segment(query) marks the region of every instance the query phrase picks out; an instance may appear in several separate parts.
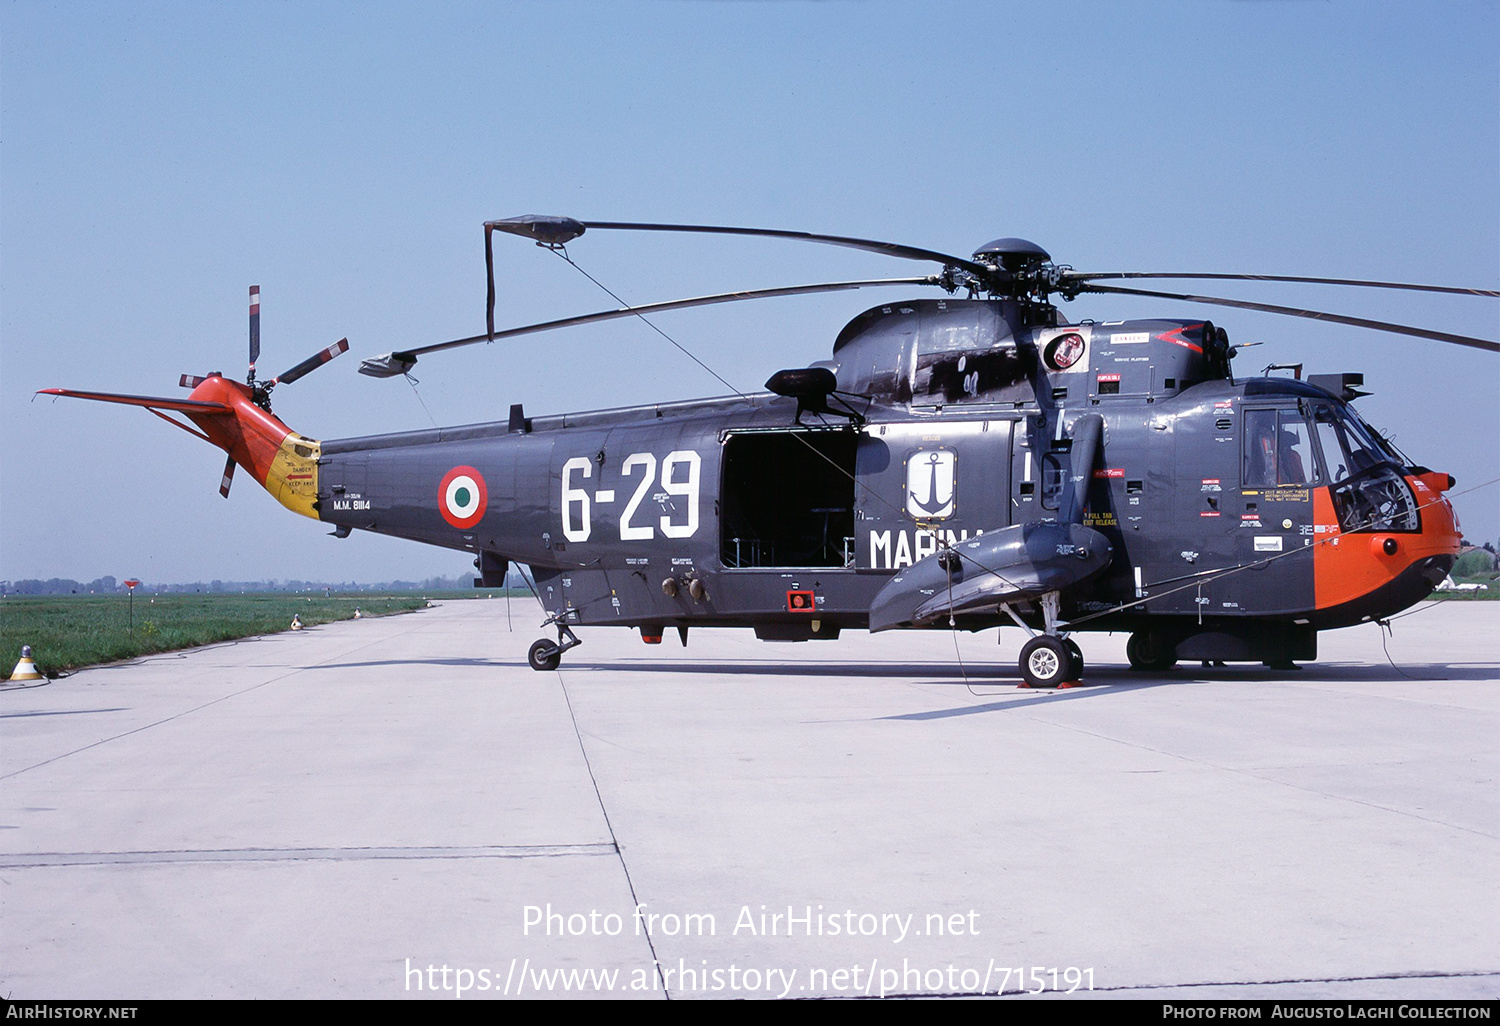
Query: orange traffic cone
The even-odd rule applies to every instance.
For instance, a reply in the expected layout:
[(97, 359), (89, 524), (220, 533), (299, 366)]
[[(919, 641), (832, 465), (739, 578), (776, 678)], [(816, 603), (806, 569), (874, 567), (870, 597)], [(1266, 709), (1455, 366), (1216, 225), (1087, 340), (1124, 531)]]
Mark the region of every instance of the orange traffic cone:
[(21, 656), (9, 679), (12, 682), (23, 682), (42, 681), (46, 679), (39, 671), (32, 657), (32, 648), (28, 645), (22, 645)]

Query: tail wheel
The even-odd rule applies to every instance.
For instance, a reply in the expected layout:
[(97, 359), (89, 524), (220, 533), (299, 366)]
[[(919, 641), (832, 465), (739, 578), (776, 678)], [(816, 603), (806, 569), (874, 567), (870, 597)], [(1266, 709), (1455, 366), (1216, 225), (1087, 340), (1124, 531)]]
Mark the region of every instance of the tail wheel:
[(556, 670), (560, 664), (561, 652), (558, 644), (544, 639), (540, 639), (532, 644), (528, 652), (528, 662), (532, 669), (539, 671), (547, 671)]
[(1175, 646), (1166, 644), (1143, 630), (1131, 635), (1125, 647), (1131, 670), (1159, 672), (1171, 669), (1177, 664)]
[(1066, 641), (1051, 635), (1041, 635), (1033, 638), (1023, 646), (1019, 659), (1020, 671), (1028, 686), (1036, 688), (1055, 688), (1064, 682), (1076, 679), (1077, 675), (1074, 671), (1074, 659)]

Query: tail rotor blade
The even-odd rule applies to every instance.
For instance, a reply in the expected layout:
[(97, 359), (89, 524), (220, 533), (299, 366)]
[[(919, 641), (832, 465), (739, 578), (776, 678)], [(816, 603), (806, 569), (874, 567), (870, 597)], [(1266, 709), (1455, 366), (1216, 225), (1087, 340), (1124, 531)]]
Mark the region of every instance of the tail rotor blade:
[(249, 376), (253, 383), (256, 365), (260, 354), (260, 286), (252, 284), (249, 288)]
[(232, 455), (227, 460), (219, 489), (221, 496), (227, 499), (229, 495), (236, 464)]
[(194, 389), (208, 379), (195, 375), (181, 374), (179, 383), (181, 387), (189, 389)]
[(349, 347), (348, 339), (344, 338), (333, 345), (296, 365), (273, 380), (272, 384), (289, 384), (347, 351)]

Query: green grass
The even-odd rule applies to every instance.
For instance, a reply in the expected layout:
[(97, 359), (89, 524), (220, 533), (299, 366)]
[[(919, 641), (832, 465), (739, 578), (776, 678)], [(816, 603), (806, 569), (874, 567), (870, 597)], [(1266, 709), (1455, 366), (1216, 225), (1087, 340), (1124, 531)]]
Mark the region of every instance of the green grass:
[(1488, 590), (1480, 591), (1434, 591), (1428, 598), (1452, 601), (1489, 601), (1500, 599), (1500, 580), (1495, 579), (1494, 573), (1486, 573), (1462, 576), (1454, 573), (1451, 578), (1458, 584), (1473, 583), (1485, 585)]
[(88, 596), (4, 597), (0, 603), (0, 675), (8, 677), (20, 655), (21, 645), (30, 645), (39, 669), (49, 676), (67, 670), (144, 655), (287, 630), (295, 613), (306, 627), (353, 617), (356, 607), (364, 615), (387, 615), (425, 607), (426, 596), (359, 593), (326, 597), (282, 593), (196, 594), (135, 595), (132, 630), (128, 596)]

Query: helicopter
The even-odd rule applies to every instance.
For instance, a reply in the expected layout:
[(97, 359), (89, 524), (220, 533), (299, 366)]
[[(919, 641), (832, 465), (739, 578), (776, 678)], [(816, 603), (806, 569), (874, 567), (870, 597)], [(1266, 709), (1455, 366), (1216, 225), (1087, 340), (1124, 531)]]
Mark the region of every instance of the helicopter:
[[(259, 287), (251, 287), (249, 378), (181, 375), (186, 399), (49, 388), (42, 393), (141, 406), (228, 453), (220, 490), (226, 497), (237, 465), (292, 511), (333, 525), (335, 537), (370, 531), (473, 553), (477, 587), (501, 587), (516, 564), (554, 631), (527, 651), (534, 670), (555, 670), (583, 627), (631, 627), (650, 645), (675, 628), (685, 647), (691, 627), (748, 627), (767, 642), (835, 641), (844, 630), (1020, 628), (1027, 636), (1017, 662), (1025, 687), (1051, 688), (1080, 682), (1085, 666), (1077, 634), (1124, 630), (1131, 668), (1162, 672), (1183, 659), (1262, 663), (1280, 670), (1317, 658), (1317, 633), (1391, 616), (1427, 596), (1448, 575), (1461, 546), (1450, 475), (1413, 462), (1355, 412), (1362, 374), (1235, 377), (1231, 364), (1241, 349), (1212, 320), (1164, 318), (1068, 322), (1051, 299), (1098, 293), (1140, 296), (1306, 317), (1500, 352), (1497, 341), (1272, 304), (1102, 284), (1104, 280), (1164, 278), (1301, 282), (1500, 297), (1498, 290), (1297, 276), (1148, 272), (1078, 273), (1026, 239), (997, 238), (967, 258), (888, 242), (776, 229), (602, 221), (531, 215), (484, 222), (487, 304), (485, 333), (364, 359), (361, 374), (398, 378), (435, 352), (590, 323), (742, 300), (892, 286), (936, 286), (944, 295), (880, 303), (851, 319), (833, 341), (831, 358), (771, 374), (763, 392), (537, 417), (516, 403), (504, 421), (321, 441), (296, 433), (271, 412), (271, 393), (348, 350), (347, 339), (259, 384)], [(735, 292), (615, 309), (496, 331), (493, 234), (518, 235), (559, 254), (586, 232), (615, 230), (753, 236), (858, 249), (937, 266), (936, 273)]]

